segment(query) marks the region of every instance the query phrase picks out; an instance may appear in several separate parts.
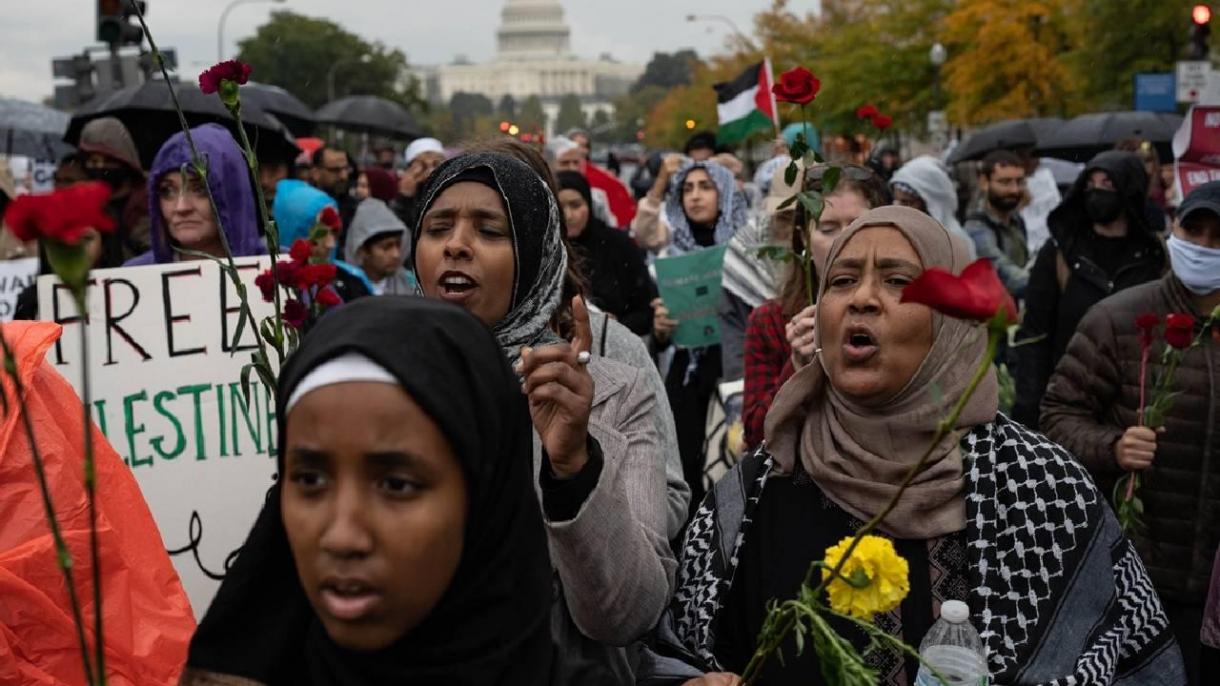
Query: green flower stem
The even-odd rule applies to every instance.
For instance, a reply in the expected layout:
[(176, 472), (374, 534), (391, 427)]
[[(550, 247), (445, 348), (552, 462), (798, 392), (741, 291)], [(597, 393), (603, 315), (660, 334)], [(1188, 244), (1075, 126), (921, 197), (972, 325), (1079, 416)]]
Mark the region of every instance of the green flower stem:
[[(274, 321), (277, 344), (283, 340), (284, 336), (280, 287), (276, 266), (279, 256), (279, 241), (278, 230), (267, 214), (265, 198), (261, 183), (258, 182), (258, 162), (257, 155), (249, 140), (241, 118), (240, 101), (238, 100), (229, 109), (237, 123), (243, 154), (246, 160), (254, 186), (261, 225), (263, 229), (271, 264), (271, 270), (273, 285), (275, 316)], [(274, 346), (278, 360), (282, 366), (284, 360), (283, 344), (278, 344)]]
[(106, 679), (104, 656), (101, 565), (96, 522), (96, 473), (91, 414), (91, 383), (89, 371), (87, 300), (88, 280), (73, 289), (73, 295), (81, 317), (80, 328), (82, 395), (82, 417), (84, 436), (84, 479), (90, 528), (90, 552), (92, 572), (94, 602), (95, 660), (97, 684), (104, 686)]
[[(848, 547), (837, 563), (811, 593), (814, 598), (821, 597), (829, 580), (842, 577), (841, 570), (865, 535), (870, 534), (893, 510), (910, 484), (923, 468), (935, 449), (950, 432), (964, 410), (967, 403), (989, 371), (1001, 338), (1004, 334), (1003, 330), (993, 323), (989, 328), (989, 336), (986, 352), (968, 385), (947, 416), (938, 422), (935, 434), (926, 451), (907, 473), (897, 491), (884, 509), (873, 517), (856, 533)], [(760, 636), (759, 645), (743, 673), (743, 685), (748, 686), (754, 683), (761, 673), (761, 669), (767, 658), (782, 642), (795, 623), (795, 614), (792, 620), (775, 636)], [(811, 570), (820, 564), (816, 560), (811, 566)], [(807, 573), (806, 586), (811, 577)]]
[(32, 457), (32, 461), (39, 484), (44, 509), (55, 546), (57, 565), (63, 575), (68, 594), (87, 683), (95, 684), (84, 628), (84, 621), (72, 574), (72, 558), (61, 531), (55, 512), (43, 462), (37, 443), (31, 418), (26, 410), (24, 386), (16, 366), (16, 360), (8, 343), (0, 330), (0, 343), (4, 356), (4, 368), (13, 383), (17, 404)]
[(950, 679), (938, 671), (932, 664), (925, 660), (919, 652), (904, 642), (879, 629), (873, 623), (863, 621), (849, 615), (839, 613), (826, 606), (818, 605), (817, 610), (851, 623), (864, 632), (872, 639), (880, 643), (884, 643), (904, 653), (917, 659), (921, 665), (927, 667), (931, 674), (943, 684), (950, 684)]
[[(214, 195), (207, 180), (207, 168), (195, 144), (189, 125), (172, 84), (168, 70), (138, 3), (132, 3), (131, 5), (149, 43), (150, 50), (166, 84), (192, 157), (192, 163), (196, 172), (204, 182), (203, 186), (207, 194), (212, 211), (217, 223), (219, 236), (224, 250), (230, 278), (238, 292), (243, 316), (247, 318), (251, 327), (255, 328), (255, 338), (262, 361), (270, 361), (262, 336), (258, 335), (256, 320), (249, 305), (247, 292), (238, 275), (231, 250)], [(258, 192), (260, 211), (265, 218), (265, 204), (262, 200), (261, 190), (255, 175), (254, 184)], [(264, 372), (274, 380), (275, 375), (269, 367)], [(277, 321), (282, 318), (277, 305)], [(239, 129), (245, 139), (245, 133), (239, 122)], [(274, 260), (272, 264), (272, 273), (275, 274)], [(282, 353), (277, 350), (277, 355), (282, 359)], [(274, 393), (274, 386), (268, 389)]]

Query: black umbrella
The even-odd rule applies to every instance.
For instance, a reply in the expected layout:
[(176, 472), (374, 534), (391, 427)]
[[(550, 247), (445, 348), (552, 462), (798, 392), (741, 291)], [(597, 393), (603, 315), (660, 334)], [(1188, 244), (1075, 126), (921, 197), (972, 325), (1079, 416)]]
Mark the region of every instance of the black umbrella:
[(7, 98), (0, 98), (0, 155), (19, 155), (49, 160), (56, 160), (71, 152), (72, 148), (63, 142), (63, 134), (68, 125), (70, 116), (66, 113), (29, 102)]
[(949, 159), (950, 163), (981, 159), (994, 150), (1003, 149), (1012, 150), (1037, 147), (1039, 143), (1057, 127), (1063, 125), (1063, 120), (1056, 118), (1032, 118), (1002, 121), (985, 127), (974, 132), (959, 146), (955, 149)]
[(385, 136), (409, 141), (422, 136), (422, 131), (410, 113), (398, 103), (379, 97), (367, 96), (349, 96), (324, 105), (317, 113), (317, 120), (322, 123), (331, 124), (336, 127)]
[(1135, 111), (1122, 111), (1081, 115), (1064, 123), (1039, 144), (1039, 152), (1047, 156), (1081, 162), (1086, 162), (1097, 153), (1110, 149), (1123, 139), (1136, 138), (1150, 141), (1156, 148), (1160, 157), (1163, 161), (1172, 159), (1171, 143), (1175, 133), (1182, 123), (1182, 117), (1176, 114)]
[[(71, 120), (63, 139), (74, 146), (78, 142), (84, 125), (89, 121), (103, 117), (114, 117), (123, 122), (133, 136), (142, 164), (146, 168), (150, 167), (155, 155), (166, 140), (181, 129), (180, 121), (174, 109), (167, 84), (162, 80), (152, 80), (141, 85), (129, 87), (98, 97), (87, 103)], [(292, 161), (299, 153), (293, 138), (282, 122), (253, 103), (243, 102), (241, 111), (247, 134), (261, 161)], [(239, 140), (235, 121), (215, 94), (203, 94), (195, 83), (175, 83), (173, 87), (190, 126), (211, 122), (219, 123), (229, 128), (234, 137)]]
[(316, 127), (317, 120), (313, 111), (289, 91), (274, 85), (251, 82), (240, 88), (242, 100), (276, 116), (295, 137), (307, 137), (312, 136)]

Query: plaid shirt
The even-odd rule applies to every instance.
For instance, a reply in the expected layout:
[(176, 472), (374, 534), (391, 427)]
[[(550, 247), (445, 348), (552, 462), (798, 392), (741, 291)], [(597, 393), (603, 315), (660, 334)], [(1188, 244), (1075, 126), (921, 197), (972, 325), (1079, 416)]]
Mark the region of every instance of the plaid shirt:
[(764, 421), (776, 393), (782, 385), (794, 372), (791, 360), (791, 348), (786, 338), (785, 326), (786, 322), (780, 301), (774, 298), (765, 302), (751, 313), (747, 327), (744, 349), (744, 395), (742, 416), (746, 449), (752, 449), (763, 441), (764, 434)]

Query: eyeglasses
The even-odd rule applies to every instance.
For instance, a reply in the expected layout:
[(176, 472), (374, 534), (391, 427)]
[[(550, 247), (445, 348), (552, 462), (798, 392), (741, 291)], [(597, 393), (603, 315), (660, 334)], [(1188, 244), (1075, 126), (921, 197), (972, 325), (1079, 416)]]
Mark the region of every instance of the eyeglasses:
[[(876, 175), (872, 170), (859, 165), (848, 164), (836, 166), (840, 171), (840, 179), (845, 178), (860, 182), (872, 180)], [(806, 171), (806, 182), (820, 184), (825, 174), (833, 166), (827, 165), (818, 165)]]

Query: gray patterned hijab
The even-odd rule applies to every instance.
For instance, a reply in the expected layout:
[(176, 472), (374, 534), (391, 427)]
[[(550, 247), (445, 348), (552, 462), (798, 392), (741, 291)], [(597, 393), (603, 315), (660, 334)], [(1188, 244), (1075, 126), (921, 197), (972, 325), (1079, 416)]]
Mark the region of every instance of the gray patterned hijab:
[(672, 247), (683, 254), (699, 249), (683, 206), (682, 189), (687, 176), (694, 169), (704, 169), (717, 188), (719, 212), (714, 231), (714, 244), (721, 245), (728, 242), (735, 232), (747, 223), (747, 206), (744, 196), (738, 193), (734, 176), (727, 168), (713, 161), (688, 161), (679, 168), (672, 181), (664, 209), (666, 219), (672, 228)]
[(521, 347), (553, 344), (561, 341), (549, 326), (561, 300), (563, 279), (567, 266), (567, 256), (561, 241), (561, 219), (555, 197), (543, 180), (524, 163), (503, 154), (482, 152), (461, 155), (445, 162), (433, 173), (420, 195), (423, 200), (414, 232), (410, 267), (418, 273), (415, 263), (423, 219), (434, 202), (445, 189), (458, 182), (471, 181), (486, 185), (501, 196), (509, 219), (514, 251), (513, 295), (508, 313), (492, 329), (507, 358), (514, 364), (519, 357)]

